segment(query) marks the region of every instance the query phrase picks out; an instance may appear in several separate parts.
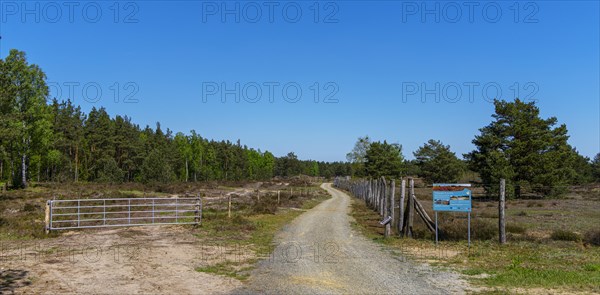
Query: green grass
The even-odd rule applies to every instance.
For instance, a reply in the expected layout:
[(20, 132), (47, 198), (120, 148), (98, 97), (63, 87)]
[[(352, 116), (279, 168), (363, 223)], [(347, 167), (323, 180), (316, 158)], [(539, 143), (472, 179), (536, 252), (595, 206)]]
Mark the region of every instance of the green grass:
[(252, 268), (248, 267), (239, 268), (235, 266), (239, 265), (233, 262), (227, 261), (228, 262), (223, 262), (213, 265), (198, 267), (195, 270), (199, 272), (203, 272), (212, 274), (221, 275), (233, 278), (240, 280), (246, 280), (249, 276), (248, 271)]

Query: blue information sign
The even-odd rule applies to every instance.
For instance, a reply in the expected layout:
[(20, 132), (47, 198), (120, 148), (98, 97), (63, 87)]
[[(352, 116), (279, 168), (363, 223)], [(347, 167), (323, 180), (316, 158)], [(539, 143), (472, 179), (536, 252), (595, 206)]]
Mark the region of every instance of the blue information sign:
[(433, 184), (433, 211), (471, 212), (472, 208), (472, 195), (470, 190), (464, 187), (471, 186), (467, 184)]

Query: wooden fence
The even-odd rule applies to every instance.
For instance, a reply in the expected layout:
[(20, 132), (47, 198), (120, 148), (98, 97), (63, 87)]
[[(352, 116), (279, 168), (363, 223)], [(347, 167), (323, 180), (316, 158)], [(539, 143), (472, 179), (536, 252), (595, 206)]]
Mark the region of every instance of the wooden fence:
[[(334, 186), (347, 191), (356, 197), (364, 201), (368, 207), (378, 213), (382, 217), (381, 225), (385, 225), (385, 230), (384, 234), (386, 238), (392, 235), (392, 227), (396, 228), (396, 233), (400, 236), (409, 237), (413, 237), (413, 223), (415, 212), (422, 219), (428, 230), (435, 233), (435, 223), (415, 196), (414, 183), (414, 179), (409, 177), (405, 179), (400, 179), (400, 191), (398, 200), (396, 197), (396, 189), (395, 180), (388, 181), (383, 177), (377, 179), (361, 180), (353, 180), (349, 177), (337, 177), (334, 181)], [(505, 179), (500, 180), (500, 190), (498, 206), (499, 216), (498, 220), (499, 234), (499, 242), (502, 244), (506, 243), (505, 224)], [(443, 229), (438, 227), (438, 232), (443, 234)], [(398, 216), (394, 215), (397, 207)], [(406, 191), (408, 181), (408, 195)]]
[[(368, 207), (376, 212), (381, 216), (382, 220), (380, 224), (385, 225), (385, 237), (392, 236), (392, 228), (394, 228), (399, 236), (413, 237), (413, 222), (415, 213), (422, 218), (428, 229), (433, 232), (435, 231), (435, 224), (416, 197), (414, 191), (414, 180), (411, 178), (401, 179), (399, 197), (398, 201), (396, 198), (396, 185), (394, 179), (388, 181), (383, 177), (377, 179), (363, 180), (352, 180), (347, 177), (339, 177), (334, 180), (334, 186), (348, 191), (356, 197), (364, 201)], [(398, 216), (395, 216), (396, 207), (398, 210)], [(408, 195), (406, 189), (408, 180)]]

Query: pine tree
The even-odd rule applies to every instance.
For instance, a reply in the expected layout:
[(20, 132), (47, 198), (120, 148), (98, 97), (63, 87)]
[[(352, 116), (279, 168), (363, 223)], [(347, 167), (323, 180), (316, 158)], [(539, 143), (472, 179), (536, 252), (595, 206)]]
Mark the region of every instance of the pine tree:
[(600, 153), (597, 153), (592, 162), (592, 172), (593, 180), (596, 182), (600, 182)]
[(507, 179), (507, 195), (519, 197), (527, 191), (547, 196), (554, 196), (562, 194), (566, 190), (566, 185), (572, 182), (576, 175), (573, 150), (567, 142), (568, 136), (565, 124), (555, 127), (557, 120), (554, 116), (543, 120), (539, 115), (539, 109), (534, 102), (524, 103), (518, 99), (513, 102), (495, 101), (495, 112), (492, 116), (494, 120), (487, 126), (480, 129), (481, 134), (476, 136), (473, 142), (476, 146), (476, 150), (464, 156), (469, 160), (471, 169), (479, 173), (489, 194), (496, 194), (499, 178)]
[(441, 144), (443, 142), (431, 139), (425, 144), (413, 153), (416, 158), (416, 163), (419, 167), (419, 176), (424, 178), (432, 182), (457, 182), (464, 170), (463, 162), (456, 157), (455, 153), (451, 152), (450, 146)]
[(403, 162), (404, 158), (402, 154), (402, 146), (398, 144), (388, 144), (385, 140), (383, 143), (379, 142), (372, 142), (367, 151), (365, 156), (366, 160), (365, 164), (365, 168), (367, 175), (374, 178), (378, 178), (383, 176), (389, 178), (399, 178), (402, 174)]

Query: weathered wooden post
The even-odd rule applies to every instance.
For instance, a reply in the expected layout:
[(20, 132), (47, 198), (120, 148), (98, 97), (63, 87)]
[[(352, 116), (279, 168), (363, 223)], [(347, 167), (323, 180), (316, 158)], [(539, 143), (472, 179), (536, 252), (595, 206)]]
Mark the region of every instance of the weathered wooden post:
[(409, 192), (405, 215), (406, 213), (406, 219), (407, 219), (404, 225), (404, 227), (405, 227), (403, 231), (405, 236), (410, 237), (412, 238), (413, 230), (412, 232), (413, 227), (414, 211), (415, 211), (414, 206), (414, 180), (413, 178), (409, 178)]
[(370, 207), (373, 211), (376, 205), (377, 191), (377, 182), (374, 178), (372, 181), (373, 190), (372, 191), (372, 201), (370, 205)]
[(228, 194), (228, 218), (231, 218), (231, 208), (232, 204), (231, 199), (232, 199), (231, 194)]
[(505, 179), (501, 179), (500, 182), (499, 208), (499, 240), (500, 244), (504, 244), (506, 243), (505, 222)]
[(379, 193), (381, 190), (381, 188), (379, 184), (379, 179), (378, 179), (376, 180), (375, 181), (375, 204), (373, 204), (373, 211), (379, 213)]
[(50, 230), (50, 216), (51, 204), (51, 200), (47, 201), (45, 208), (45, 233), (48, 234)]
[(380, 179), (377, 179), (377, 202), (375, 207), (374, 209), (375, 213), (376, 211), (379, 215), (380, 213), (381, 199), (381, 183)]
[(387, 204), (387, 216), (391, 217), (391, 221), (387, 223), (385, 229), (385, 237), (387, 237), (391, 236), (392, 232), (391, 230), (394, 219), (394, 207), (395, 203), (394, 200), (395, 186), (395, 182), (396, 181), (392, 180), (390, 186), (389, 199), (388, 197)]
[(374, 188), (373, 193), (373, 202), (371, 205), (371, 209), (374, 211), (376, 211), (377, 206), (378, 194), (378, 181), (379, 180), (375, 179), (373, 181)]
[(368, 195), (368, 199), (367, 206), (370, 207), (372, 202), (373, 188), (373, 184), (372, 179), (369, 179), (369, 184)]
[(196, 226), (199, 225), (201, 225), (202, 221), (202, 202), (200, 194), (197, 194), (196, 198), (195, 213), (195, 220)]
[(385, 218), (387, 218), (386, 214), (387, 212), (387, 202), (388, 198), (387, 193), (387, 184), (385, 179), (382, 175), (381, 179), (382, 187), (381, 199), (380, 210), (380, 215)]
[(280, 192), (278, 189), (277, 194), (277, 203), (279, 206), (280, 202)]
[(398, 235), (402, 235), (403, 230), (404, 218), (404, 211), (405, 191), (406, 181), (403, 177), (401, 180), (400, 194), (399, 207), (398, 228)]

